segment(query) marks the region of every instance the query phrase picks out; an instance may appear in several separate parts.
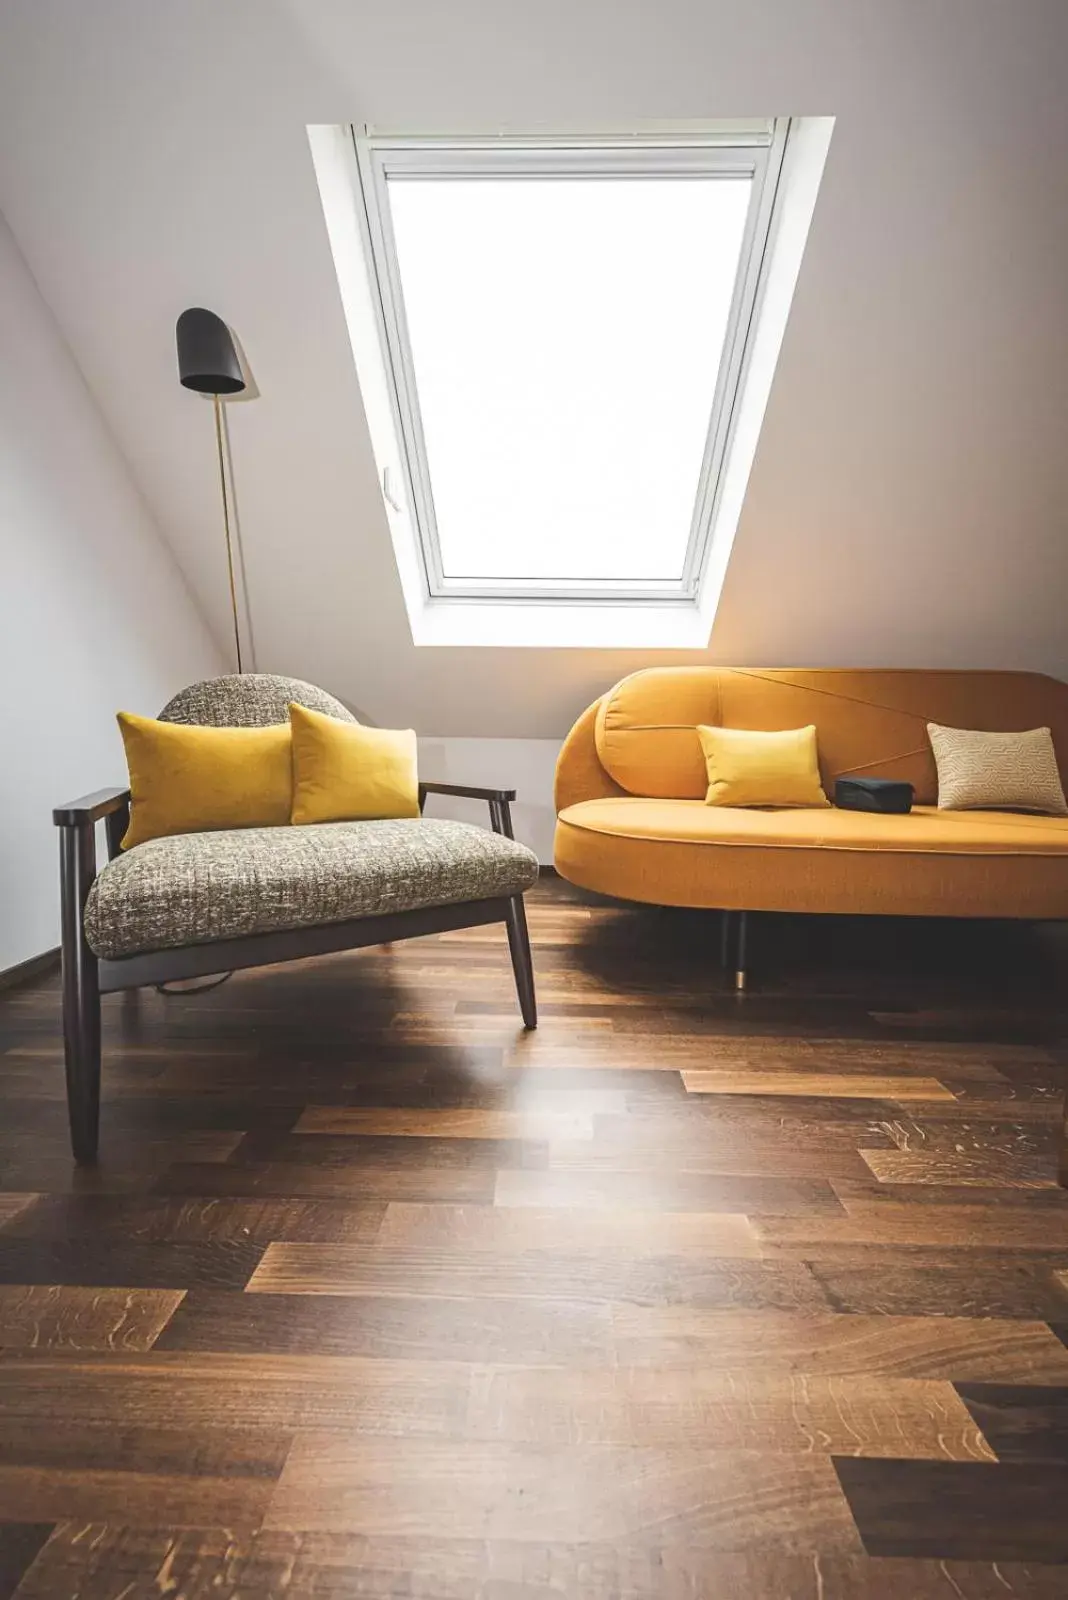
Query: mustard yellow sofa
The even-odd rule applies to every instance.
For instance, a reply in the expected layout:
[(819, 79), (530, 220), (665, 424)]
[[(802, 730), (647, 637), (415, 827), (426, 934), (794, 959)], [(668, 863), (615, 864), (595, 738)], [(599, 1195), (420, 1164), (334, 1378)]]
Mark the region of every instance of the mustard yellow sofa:
[[(1068, 918), (1068, 819), (1014, 813), (938, 811), (936, 773), (925, 722), (992, 731), (1051, 727), (1064, 781), (1068, 779), (1068, 685), (1040, 675), (984, 671), (782, 670), (681, 667), (643, 670), (624, 679), (579, 718), (561, 750), (556, 773), (555, 868), (570, 882), (607, 895), (656, 904), (718, 909), (1045, 919)], [(908, 816), (836, 810), (750, 810), (706, 806), (706, 770), (696, 731), (698, 723), (764, 731), (795, 727), (816, 724), (823, 783), (831, 798), (837, 776), (857, 773), (908, 780), (915, 788), (916, 805)]]

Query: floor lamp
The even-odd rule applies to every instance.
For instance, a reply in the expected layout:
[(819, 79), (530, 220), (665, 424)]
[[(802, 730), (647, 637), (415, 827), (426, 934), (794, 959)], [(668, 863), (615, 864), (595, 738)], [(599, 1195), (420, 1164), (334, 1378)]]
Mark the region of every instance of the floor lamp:
[(179, 316), (176, 326), (176, 342), (180, 382), (186, 388), (213, 398), (214, 417), (234, 634), (238, 674), (243, 671), (231, 528), (232, 493), (228, 491), (221, 402), (220, 397), (240, 393), (247, 387), (230, 329), (215, 313), (202, 308), (189, 308)]

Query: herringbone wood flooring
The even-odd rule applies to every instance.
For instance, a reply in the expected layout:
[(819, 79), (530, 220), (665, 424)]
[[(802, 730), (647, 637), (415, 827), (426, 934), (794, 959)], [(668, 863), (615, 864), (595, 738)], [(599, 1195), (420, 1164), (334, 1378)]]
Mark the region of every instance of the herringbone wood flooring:
[(757, 930), (755, 991), (739, 1002), (717, 973), (715, 917), (590, 903), (550, 878), (529, 899), (542, 1020), (534, 1037), (520, 1031), (503, 932), (483, 929), (238, 976), (212, 994), (114, 996), (105, 1001), (105, 1094), (101, 1167), (79, 1173), (67, 1158), (56, 980), (0, 995), (0, 1600), (232, 1600), (408, 1596), (431, 1600), (734, 1600), (1042, 1600), (1068, 1591), (1068, 1197), (1054, 1182), (1063, 1078), (1056, 961), (1026, 929), (773, 919)]

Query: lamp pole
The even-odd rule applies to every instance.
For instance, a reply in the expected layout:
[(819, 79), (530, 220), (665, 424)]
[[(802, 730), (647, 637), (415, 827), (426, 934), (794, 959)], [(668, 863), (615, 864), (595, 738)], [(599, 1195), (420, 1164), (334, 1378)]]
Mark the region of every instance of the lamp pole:
[(229, 585), (237, 668), (238, 674), (243, 673), (243, 667), (231, 523), (231, 492), (228, 487), (221, 397), (241, 393), (247, 386), (231, 331), (217, 314), (202, 308), (189, 308), (179, 316), (176, 326), (176, 341), (180, 382), (186, 388), (212, 397), (221, 492)]
[(213, 401), (225, 537), (237, 670), (240, 675), (243, 671), (241, 645), (230, 520), (229, 501), (226, 474), (221, 401), (218, 394), (213, 394)]

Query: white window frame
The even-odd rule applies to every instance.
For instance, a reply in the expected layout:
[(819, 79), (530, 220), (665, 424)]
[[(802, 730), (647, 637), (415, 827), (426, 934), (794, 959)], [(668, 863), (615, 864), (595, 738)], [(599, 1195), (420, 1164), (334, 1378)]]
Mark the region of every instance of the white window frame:
[[(619, 604), (694, 605), (710, 558), (724, 466), (730, 446), (738, 397), (744, 385), (790, 123), (789, 118), (713, 124), (700, 130), (617, 136), (547, 137), (454, 137), (379, 134), (369, 129), (351, 129), (361, 190), (360, 222), (373, 277), (374, 304), (395, 429), (403, 447), (401, 469), (421, 559), (426, 599), (431, 601)], [(595, 177), (748, 177), (753, 184), (681, 580), (590, 581), (447, 578), (443, 571), (389, 201), (388, 181), (407, 177)], [(382, 491), (386, 501), (398, 511), (397, 487), (383, 469)]]

